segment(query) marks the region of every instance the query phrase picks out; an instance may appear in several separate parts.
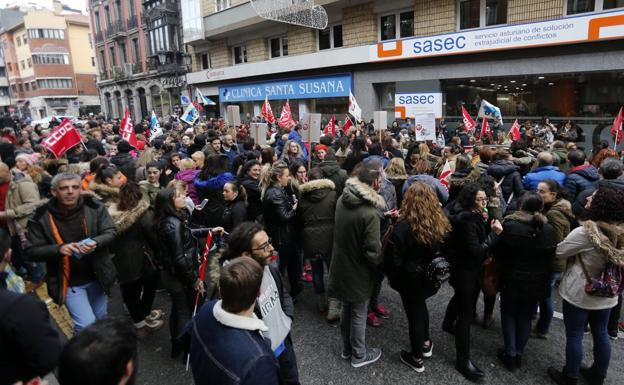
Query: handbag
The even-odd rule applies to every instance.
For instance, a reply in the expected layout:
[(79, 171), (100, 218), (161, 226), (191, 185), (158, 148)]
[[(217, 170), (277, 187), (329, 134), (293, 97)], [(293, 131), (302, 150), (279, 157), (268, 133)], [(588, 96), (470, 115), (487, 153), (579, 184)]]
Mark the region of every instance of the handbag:
[(483, 292), (486, 297), (491, 297), (495, 296), (498, 291), (500, 279), (500, 274), (498, 264), (492, 256), (488, 256), (482, 264), (483, 268), (481, 283), (481, 287)]
[(439, 249), (435, 253), (433, 259), (419, 267), (419, 272), (425, 280), (429, 286), (437, 292), (442, 285), (444, 283), (448, 281), (450, 277), (451, 268), (450, 264), (447, 260), (441, 253)]
[(621, 294), (624, 287), (624, 266), (614, 264), (610, 262), (607, 262), (599, 278), (592, 278), (589, 273), (580, 255), (579, 254), (578, 258), (587, 282), (584, 289), (586, 294), (593, 296), (611, 298), (618, 296)]

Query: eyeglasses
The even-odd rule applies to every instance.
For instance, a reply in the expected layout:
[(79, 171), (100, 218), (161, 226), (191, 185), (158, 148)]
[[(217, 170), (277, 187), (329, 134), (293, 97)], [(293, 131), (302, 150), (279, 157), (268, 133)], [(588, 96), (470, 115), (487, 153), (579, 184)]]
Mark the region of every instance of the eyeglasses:
[(262, 251), (266, 252), (271, 251), (272, 246), (271, 241), (272, 241), (270, 237), (268, 240), (257, 248), (253, 248), (250, 250), (255, 251)]
[(478, 202), (482, 201), (485, 202), (489, 201), (488, 200), (488, 198), (486, 197), (482, 197), (480, 198), (478, 197), (474, 199)]

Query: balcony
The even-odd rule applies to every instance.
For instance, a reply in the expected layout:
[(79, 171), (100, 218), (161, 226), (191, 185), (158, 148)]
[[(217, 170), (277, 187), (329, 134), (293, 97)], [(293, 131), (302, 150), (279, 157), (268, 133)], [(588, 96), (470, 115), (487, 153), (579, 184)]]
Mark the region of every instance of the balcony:
[(108, 31), (108, 38), (111, 39), (122, 39), (126, 37), (127, 36), (127, 32), (125, 24), (123, 20), (119, 20), (114, 23), (113, 23)]

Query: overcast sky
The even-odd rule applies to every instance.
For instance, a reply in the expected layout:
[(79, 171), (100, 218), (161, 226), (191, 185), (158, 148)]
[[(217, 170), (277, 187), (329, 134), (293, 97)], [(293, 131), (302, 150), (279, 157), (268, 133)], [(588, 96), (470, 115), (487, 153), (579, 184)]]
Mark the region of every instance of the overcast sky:
[[(34, 3), (42, 5), (51, 4), (53, 0), (20, 0), (22, 1), (16, 0), (0, 0), (0, 8), (4, 8), (8, 4), (14, 4), (19, 2), (26, 3)], [(77, 9), (82, 10), (86, 9), (86, 0), (59, 0), (63, 3), (68, 5), (73, 8)]]

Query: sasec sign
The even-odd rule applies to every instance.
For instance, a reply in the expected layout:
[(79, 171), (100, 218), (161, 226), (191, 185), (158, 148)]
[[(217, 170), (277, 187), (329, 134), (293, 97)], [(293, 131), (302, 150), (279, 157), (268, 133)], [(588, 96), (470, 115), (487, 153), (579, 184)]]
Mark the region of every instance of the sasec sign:
[(418, 115), (432, 113), (438, 118), (442, 116), (442, 93), (397, 93), (395, 96), (395, 117), (403, 119), (408, 118), (412, 118)]
[(571, 44), (604, 40), (624, 38), (624, 11), (619, 10), (609, 12), (595, 13), (552, 20), (525, 24), (505, 25), (448, 34), (383, 42), (369, 46), (369, 61), (378, 61), (473, 53), (509, 49), (515, 49), (554, 45)]
[(301, 99), (317, 98), (340, 97), (348, 97), (350, 89), (352, 88), (352, 79), (351, 75), (331, 75), (333, 76), (296, 79), (288, 79), (275, 81), (256, 83), (225, 85), (219, 87), (220, 100), (225, 103), (229, 102), (250, 101), (264, 101), (266, 96), (270, 100)]

